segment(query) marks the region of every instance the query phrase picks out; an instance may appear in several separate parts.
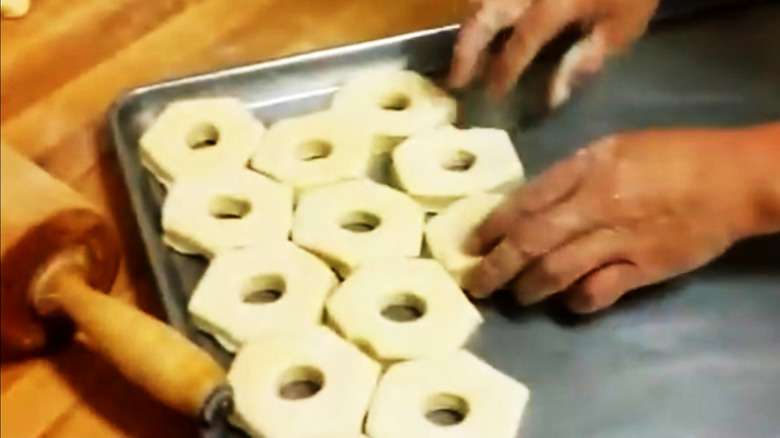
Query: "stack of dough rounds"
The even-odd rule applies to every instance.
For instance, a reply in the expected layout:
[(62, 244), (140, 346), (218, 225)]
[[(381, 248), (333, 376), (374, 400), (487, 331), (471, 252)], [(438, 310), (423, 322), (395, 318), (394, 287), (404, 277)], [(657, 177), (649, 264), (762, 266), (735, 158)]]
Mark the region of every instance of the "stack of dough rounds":
[(434, 85), (431, 81), (415, 72), (390, 69), (378, 69), (361, 73), (351, 79), (335, 94), (332, 109), (347, 114), (354, 122), (369, 129), (374, 135), (371, 163), (369, 173), (372, 178), (379, 182), (386, 183), (394, 182), (390, 172), (390, 159), (389, 154), (397, 144), (409, 137), (455, 121), (457, 106), (456, 101)]
[(245, 109), (239, 100), (231, 98), (211, 98), (178, 101), (168, 105), (140, 139), (140, 149), (142, 162), (157, 179), (167, 187), (175, 182), (194, 177), (199, 177), (225, 169), (231, 170), (245, 167), (246, 163), (259, 142), (265, 130), (264, 125)]
[(522, 165), (506, 132), (502, 130), (483, 128), (461, 129), (447, 126), (410, 138), (396, 148), (393, 154), (393, 166), (399, 185), (428, 211), (433, 212), (441, 211), (453, 202), (463, 197), (480, 192), (505, 192), (518, 186), (523, 181), (523, 170)]
[[(398, 364), (390, 368), (382, 378), (375, 393), (366, 423), (367, 434), (373, 438), (421, 437), (452, 438), (514, 438), (519, 427), (525, 406), (529, 398), (529, 391), (524, 385), (496, 370), (469, 353), (461, 350)], [(446, 413), (449, 421), (441, 425), (436, 414)]]
[(271, 331), (290, 326), (313, 326), (321, 323), (325, 300), (338, 283), (337, 278), (324, 262), (289, 242), (284, 242), (276, 246), (244, 248), (221, 252), (211, 262), (189, 302), (188, 309), (196, 326), (216, 337), (228, 351), (234, 351), (245, 342)]
[(399, 258), (364, 264), (348, 277), (327, 303), (328, 314), (343, 335), (355, 344), (362, 346), (378, 359), (385, 361), (406, 360), (458, 349), (462, 347), (469, 337), (482, 321), (482, 317), (440, 265), (433, 260)]
[(289, 186), (282, 185), (254, 172), (243, 169), (213, 173), (201, 178), (193, 178), (176, 184), (171, 187), (163, 207), (162, 217), (163, 239), (168, 245), (185, 254), (200, 254), (210, 258), (222, 250), (255, 245), (264, 246), (273, 245), (288, 238), (292, 222), (293, 192)]
[[(504, 192), (523, 182), (523, 167), (506, 132), (497, 129), (455, 129), (456, 101), (416, 72), (384, 69), (359, 73), (337, 92), (328, 110), (279, 121), (268, 130), (234, 98), (193, 99), (170, 103), (139, 140), (142, 164), (169, 190), (162, 206), (162, 240), (180, 253), (201, 255), (211, 260), (187, 304), (194, 325), (237, 354), (227, 377), (235, 393), (236, 409), (231, 421), (253, 435), (268, 438), (300, 438), (372, 437), (507, 438), (515, 436), (529, 393), (524, 386), (461, 349), (484, 319), (461, 290), (464, 276), (481, 258), (464, 253), (463, 244), (469, 233), (502, 201)], [(456, 416), (457, 424), (441, 425), (429, 416), (445, 411)], [(433, 258), (420, 256), (425, 242)], [(425, 222), (426, 213), (440, 213)], [(387, 373), (378, 380), (383, 365)]]
[(292, 241), (325, 259), (343, 277), (348, 276), (358, 265), (366, 261), (418, 256), (421, 250), (424, 213), (416, 203), (406, 195), (393, 189), (368, 180), (353, 180), (333, 184), (304, 192), (298, 202), (292, 229)]
[(295, 188), (299, 193), (303, 190), (343, 180), (366, 177), (371, 151), (372, 134), (361, 125), (332, 111), (326, 111), (280, 121), (272, 126), (261, 140), (260, 145), (251, 160), (251, 167)]
[[(321, 438), (351, 437), (360, 435), (366, 412), (380, 372), (380, 365), (323, 326), (298, 330), (284, 330), (254, 339), (242, 348), (234, 360), (228, 376), (235, 393), (237, 423), (254, 435), (269, 438), (304, 437)], [(305, 387), (307, 391), (295, 392), (296, 387)]]
[(450, 274), (460, 287), (464, 287), (464, 276), (481, 261), (481, 257), (467, 253), (464, 248), (468, 235), (485, 220), (490, 213), (503, 201), (504, 196), (496, 194), (482, 193), (457, 201), (441, 214), (435, 216), (428, 221), (425, 228), (425, 236), (427, 245), (433, 256)]

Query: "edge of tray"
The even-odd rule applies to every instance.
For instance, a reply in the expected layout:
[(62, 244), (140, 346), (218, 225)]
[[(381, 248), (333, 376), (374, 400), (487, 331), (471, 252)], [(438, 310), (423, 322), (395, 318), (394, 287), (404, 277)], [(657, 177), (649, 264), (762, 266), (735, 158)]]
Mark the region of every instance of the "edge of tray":
[(133, 167), (142, 167), (129, 152), (133, 145), (128, 145), (124, 138), (121, 123), (122, 113), (138, 99), (149, 93), (205, 81), (241, 75), (255, 71), (286, 66), (393, 44), (441, 33), (446, 33), (458, 29), (460, 25), (446, 25), (368, 41), (325, 48), (209, 72), (196, 74), (136, 87), (122, 92), (109, 108), (106, 119), (108, 126), (109, 139), (118, 158), (125, 186), (128, 192), (136, 226), (140, 234), (146, 256), (154, 277), (159, 296), (167, 322), (195, 341), (194, 332), (186, 318), (186, 312), (175, 302), (172, 292), (175, 288), (167, 271), (168, 263), (164, 254), (164, 248), (155, 224), (150, 219), (151, 215), (142, 196), (142, 187), (133, 172)]
[[(164, 256), (164, 248), (155, 224), (148, 220), (152, 215), (143, 213), (148, 212), (141, 195), (142, 188), (131, 173), (132, 166), (143, 168), (128, 152), (132, 145), (126, 144), (120, 124), (122, 112), (136, 100), (149, 93), (211, 80), (241, 75), (260, 70), (282, 67), (394, 44), (436, 34), (456, 31), (461, 25), (450, 24), (372, 40), (335, 46), (266, 60), (203, 73), (188, 75), (136, 87), (121, 92), (109, 108), (106, 119), (108, 124), (110, 140), (120, 162), (120, 167), (129, 196), (133, 213), (156, 284), (167, 322), (194, 340), (194, 330), (187, 322), (186, 309), (182, 309), (173, 301), (171, 279), (166, 271), (168, 264)], [(722, 0), (714, 2), (707, 1), (706, 5), (697, 4), (688, 8), (679, 8), (675, 11), (660, 9), (652, 22), (662, 22), (674, 19), (680, 19), (729, 7), (743, 7), (768, 2), (767, 0)], [(661, 8), (669, 3), (662, 3)]]

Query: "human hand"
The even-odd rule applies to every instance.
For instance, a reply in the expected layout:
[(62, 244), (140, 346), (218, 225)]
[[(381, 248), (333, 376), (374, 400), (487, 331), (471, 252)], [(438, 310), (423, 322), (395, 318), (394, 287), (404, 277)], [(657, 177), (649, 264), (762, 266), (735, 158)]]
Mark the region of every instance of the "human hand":
[(600, 70), (607, 57), (623, 50), (643, 34), (660, 0), (471, 0), (473, 10), (462, 25), (454, 51), (449, 81), (451, 86), (458, 88), (465, 86), (476, 76), (488, 61), (487, 49), (490, 43), (502, 29), (512, 28), (513, 32), (500, 53), (491, 62), (488, 80), (493, 94), (497, 96), (503, 95), (510, 89), (543, 46), (554, 38), (565, 28), (573, 24), (580, 24), (586, 31), (586, 36), (572, 47), (563, 58), (554, 75), (549, 97), (550, 105), (556, 107), (568, 99), (573, 88)]
[(476, 297), (485, 297), (511, 280), (509, 287), (521, 304), (531, 304), (566, 290), (567, 303), (573, 311), (583, 313), (608, 307), (627, 291), (687, 272), (703, 265), (722, 253), (737, 240), (750, 235), (780, 230), (780, 128), (775, 125), (773, 135), (766, 130), (700, 130), (648, 131), (617, 135), (600, 141), (558, 164), (506, 200), (472, 235), (466, 249), (486, 256), (467, 278), (466, 289)]

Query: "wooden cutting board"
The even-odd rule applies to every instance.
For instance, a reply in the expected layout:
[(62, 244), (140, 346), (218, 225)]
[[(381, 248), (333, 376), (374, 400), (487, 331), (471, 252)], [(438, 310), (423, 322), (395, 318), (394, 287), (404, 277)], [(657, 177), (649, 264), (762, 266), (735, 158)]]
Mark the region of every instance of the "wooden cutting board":
[[(125, 259), (113, 293), (156, 315), (160, 314), (150, 273), (145, 260), (116, 162), (106, 142), (104, 119), (107, 108), (122, 90), (151, 82), (336, 45), (351, 43), (456, 22), (465, 12), (468, 0), (319, 0), (306, 2), (289, 0), (114, 0), (34, 0), (30, 14), (19, 20), (3, 20), (0, 29), (0, 92), (2, 96), (0, 131), (8, 142), (56, 177), (69, 184), (108, 214), (120, 231)], [(195, 432), (192, 422), (162, 407), (125, 381), (113, 369), (77, 342), (56, 354), (28, 361), (0, 364), (1, 437), (86, 436), (192, 436)]]

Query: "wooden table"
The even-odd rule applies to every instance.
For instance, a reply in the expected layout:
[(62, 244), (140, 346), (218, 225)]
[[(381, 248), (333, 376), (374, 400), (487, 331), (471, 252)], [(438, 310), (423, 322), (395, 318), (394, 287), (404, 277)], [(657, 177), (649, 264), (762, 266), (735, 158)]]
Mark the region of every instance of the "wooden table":
[[(113, 293), (159, 316), (158, 301), (114, 156), (106, 142), (104, 118), (108, 106), (123, 89), (174, 77), (330, 46), (365, 40), (456, 22), (465, 10), (467, 0), (313, 0), (309, 1), (279, 0), (33, 0), (32, 12), (21, 20), (2, 20), (0, 39), (0, 92), (2, 99), (0, 117), (2, 137), (56, 177), (62, 179), (106, 211), (121, 233), (125, 261)], [(126, 381), (79, 342), (49, 356), (19, 363), (3, 362), (0, 368), (1, 435), (5, 437), (74, 436), (193, 436), (194, 423), (160, 406)]]

